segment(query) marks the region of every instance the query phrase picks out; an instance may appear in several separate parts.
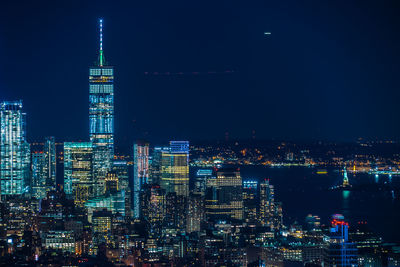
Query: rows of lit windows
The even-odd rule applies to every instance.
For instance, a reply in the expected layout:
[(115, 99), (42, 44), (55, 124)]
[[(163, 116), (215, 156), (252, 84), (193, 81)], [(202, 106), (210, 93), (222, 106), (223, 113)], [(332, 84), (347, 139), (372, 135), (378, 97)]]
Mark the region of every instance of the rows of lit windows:
[(106, 68), (102, 69), (98, 68), (93, 68), (91, 69), (90, 70), (90, 75), (94, 76), (105, 75), (113, 75), (113, 69), (111, 68)]
[(91, 94), (95, 94), (102, 93), (109, 94), (113, 93), (113, 85), (111, 84), (90, 84), (90, 92)]

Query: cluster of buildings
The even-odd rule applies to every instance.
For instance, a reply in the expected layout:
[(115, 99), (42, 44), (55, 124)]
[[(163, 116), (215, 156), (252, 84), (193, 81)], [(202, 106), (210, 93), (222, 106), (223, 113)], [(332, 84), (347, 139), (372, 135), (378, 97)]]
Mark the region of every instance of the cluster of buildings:
[(308, 229), (303, 229), (297, 225), (286, 227), (282, 221), (282, 206), (275, 198), (273, 185), (267, 180), (243, 180), (239, 168), (189, 168), (189, 141), (170, 141), (168, 146), (154, 147), (145, 141), (137, 141), (132, 147), (132, 161), (117, 158), (114, 153), (114, 69), (106, 64), (102, 44), (102, 20), (100, 20), (100, 43), (98, 64), (89, 69), (89, 139), (85, 142), (63, 142), (63, 152), (57, 154), (54, 137), (46, 137), (40, 151), (31, 151), (31, 147), (26, 138), (26, 118), (21, 101), (2, 102), (0, 108), (0, 192), (1, 196), (0, 213), (0, 264), (21, 264), (65, 266), (92, 265), (109, 266), (283, 266), (285, 262), (302, 263), (330, 266), (356, 266), (362, 260), (372, 260), (359, 257), (358, 245), (381, 252), (381, 241), (377, 239), (366, 239), (360, 231), (357, 236), (359, 243), (350, 242), (348, 225), (341, 216), (334, 217), (331, 227), (322, 228), (317, 216), (307, 216)]

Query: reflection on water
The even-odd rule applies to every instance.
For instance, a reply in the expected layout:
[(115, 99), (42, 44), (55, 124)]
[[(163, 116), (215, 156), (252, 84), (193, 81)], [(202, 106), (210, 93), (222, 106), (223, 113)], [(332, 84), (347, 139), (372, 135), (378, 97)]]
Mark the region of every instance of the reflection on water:
[[(328, 173), (323, 175), (318, 174), (315, 169), (311, 168), (296, 167), (288, 168), (271, 168), (260, 166), (241, 166), (242, 179), (258, 177), (263, 180), (266, 177), (270, 178), (275, 188), (275, 198), (283, 204), (284, 223), (290, 224), (294, 221), (303, 221), (307, 214), (312, 213), (321, 217), (321, 221), (328, 222), (333, 213), (342, 213), (352, 225), (360, 221), (367, 221), (373, 231), (375, 231), (387, 241), (396, 242), (400, 242), (400, 231), (398, 231), (398, 221), (400, 221), (400, 200), (397, 195), (397, 191), (384, 191), (379, 190), (373, 191), (374, 185), (379, 185), (389, 181), (390, 177), (385, 175), (381, 177), (365, 173), (361, 173), (351, 176), (349, 181), (353, 188), (351, 191), (328, 190), (330, 187), (342, 184), (343, 180), (343, 176), (339, 169), (328, 169)], [(391, 182), (394, 188), (400, 188), (400, 176), (393, 175)], [(356, 190), (359, 185), (367, 186), (368, 190)]]
[(347, 216), (345, 217), (349, 216), (349, 212), (350, 208), (349, 206), (350, 198), (349, 200), (350, 194), (351, 192), (347, 190), (343, 190), (342, 192), (343, 206), (342, 205), (343, 211), (342, 210), (343, 214), (343, 215)]
[(347, 202), (350, 195), (350, 191), (346, 190), (343, 190), (343, 194), (342, 192), (344, 202)]

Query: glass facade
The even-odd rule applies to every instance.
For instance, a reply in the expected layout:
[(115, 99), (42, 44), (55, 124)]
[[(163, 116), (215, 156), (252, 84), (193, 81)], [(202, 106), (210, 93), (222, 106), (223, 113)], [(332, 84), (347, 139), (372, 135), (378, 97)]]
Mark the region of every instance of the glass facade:
[(46, 187), (45, 164), (46, 162), (44, 153), (38, 152), (32, 154), (32, 196), (38, 199), (42, 199), (46, 197)]
[(149, 183), (154, 184), (160, 184), (161, 176), (162, 151), (164, 150), (168, 150), (168, 148), (156, 147), (155, 146), (149, 159), (149, 174), (150, 172), (149, 179)]
[(45, 163), (44, 168), (46, 183), (47, 191), (53, 190), (56, 189), (56, 153), (55, 138), (53, 137), (46, 137), (44, 145), (44, 151)]
[(144, 184), (148, 183), (149, 177), (149, 143), (143, 142), (138, 142), (134, 144), (133, 151), (134, 151), (133, 156), (134, 160), (133, 185), (133, 206), (134, 218), (139, 218), (140, 214), (140, 195), (141, 189)]
[(102, 47), (102, 21), (100, 21), (100, 46), (98, 66), (91, 67), (89, 70), (89, 122), (90, 140), (93, 144), (93, 172), (96, 183), (95, 194), (100, 195), (104, 192), (105, 182), (104, 180), (108, 171), (111, 169), (114, 152), (114, 74), (113, 66), (104, 66), (104, 57)]
[(161, 181), (161, 187), (168, 193), (174, 192), (178, 195), (182, 195), (187, 197), (189, 193), (189, 141), (170, 141), (170, 146), (168, 150), (163, 150), (162, 153)]
[(269, 182), (269, 180), (264, 180), (264, 181), (260, 183), (260, 197), (259, 218), (262, 226), (268, 226), (272, 227), (273, 225), (273, 218), (275, 209), (274, 192), (274, 187)]
[(105, 196), (96, 197), (89, 199), (85, 204), (86, 209), (87, 207), (88, 213), (88, 219), (91, 223), (92, 215), (95, 211), (106, 209), (114, 214), (118, 213), (125, 217), (125, 191), (119, 191), (112, 194), (104, 195)]
[(64, 142), (64, 190), (67, 196), (74, 199), (75, 204), (79, 206), (83, 206), (87, 199), (94, 196), (94, 184), (92, 163), (93, 157), (93, 145), (89, 142)]
[(128, 162), (124, 160), (115, 160), (113, 161), (112, 172), (115, 173), (117, 175), (118, 179), (119, 190), (128, 190), (129, 186), (129, 170), (128, 172), (129, 167), (128, 166)]
[(219, 220), (223, 219), (232, 220), (243, 220), (243, 205), (242, 180), (239, 169), (221, 169), (217, 171), (216, 179), (209, 179), (207, 184), (206, 203), (206, 208), (207, 216), (212, 220)]
[(10, 102), (2, 102), (0, 109), (0, 123), (1, 127), (0, 138), (0, 184), (2, 197), (9, 195), (20, 195), (29, 190), (30, 183), (29, 178), (30, 154), (30, 147), (26, 140), (25, 119), (26, 115), (22, 110), (22, 101), (14, 101)]
[(93, 144), (93, 162), (94, 176), (97, 184), (96, 189), (96, 194), (101, 195), (104, 190), (104, 180), (107, 173), (111, 167), (111, 163), (114, 153), (114, 106), (113, 83), (113, 71), (112, 67), (95, 67), (90, 69), (89, 84), (90, 84), (89, 105), (90, 136), (90, 140)]

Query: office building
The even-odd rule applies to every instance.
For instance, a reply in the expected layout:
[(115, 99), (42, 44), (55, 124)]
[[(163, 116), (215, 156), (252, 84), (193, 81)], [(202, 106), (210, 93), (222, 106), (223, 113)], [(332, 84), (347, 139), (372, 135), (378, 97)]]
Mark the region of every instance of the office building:
[(53, 137), (46, 137), (43, 151), (45, 159), (44, 172), (45, 172), (46, 186), (47, 187), (46, 191), (55, 190), (56, 188), (56, 153), (55, 138)]
[(93, 145), (89, 142), (64, 142), (64, 191), (68, 197), (74, 199), (75, 204), (82, 207), (89, 198), (94, 196), (95, 188), (95, 182), (93, 176), (93, 168), (92, 164), (93, 160)]
[(141, 193), (141, 202), (142, 212), (141, 217), (149, 223), (151, 230), (150, 232), (154, 232), (155, 233), (160, 234), (165, 214), (166, 203), (165, 202), (165, 192), (159, 185), (155, 184), (145, 184), (143, 189)]
[(107, 66), (105, 60), (103, 52), (103, 20), (100, 20), (100, 39), (99, 58), (96, 66), (90, 67), (89, 74), (89, 118), (90, 140), (93, 145), (93, 173), (96, 184), (95, 191), (96, 195), (100, 195), (104, 193), (105, 181), (104, 181), (107, 173), (111, 168), (112, 161), (114, 154), (114, 70), (112, 66)]
[(33, 197), (37, 199), (42, 199), (46, 197), (46, 173), (45, 169), (46, 161), (45, 154), (42, 152), (34, 152), (36, 153), (32, 153), (32, 157), (31, 159), (32, 165), (31, 176), (32, 174), (31, 180), (32, 188), (31, 192)]
[(243, 200), (244, 214), (244, 218), (246, 222), (252, 224), (256, 223), (258, 218), (257, 211), (258, 205), (257, 207), (258, 201), (258, 181), (252, 180), (243, 180)]
[(123, 216), (125, 216), (126, 215), (125, 210), (126, 210), (125, 203), (125, 191), (118, 191), (111, 194), (104, 195), (91, 198), (86, 201), (84, 205), (86, 207), (88, 216), (88, 221), (92, 223), (92, 215), (95, 211), (104, 210), (104, 209), (109, 211), (113, 214), (119, 214)]
[(13, 195), (20, 195), (29, 191), (30, 185), (29, 175), (30, 157), (30, 147), (26, 140), (26, 136), (25, 119), (26, 115), (23, 111), (22, 101), (12, 101), (8, 102), (2, 102), (0, 109), (0, 124), (1, 128), (0, 137), (0, 180), (1, 194), (2, 198)]
[(187, 197), (178, 194), (174, 192), (166, 193), (165, 202), (166, 203), (165, 216), (163, 226), (163, 230), (167, 232), (175, 231), (180, 232), (186, 232), (187, 206)]
[(133, 211), (134, 211), (133, 215), (136, 219), (140, 217), (140, 195), (141, 189), (143, 185), (148, 183), (149, 177), (149, 143), (143, 141), (139, 141), (134, 144), (133, 149), (134, 168), (133, 175)]
[(204, 222), (205, 216), (204, 203), (203, 198), (200, 194), (190, 193), (187, 202), (187, 216), (186, 223), (187, 221), (186, 231), (189, 233), (195, 232), (199, 232), (201, 229), (202, 223)]
[(112, 219), (113, 217), (112, 212), (104, 209), (104, 210), (95, 211), (93, 214), (92, 219), (92, 252), (93, 254), (97, 254), (98, 248), (99, 245), (103, 243), (107, 244), (111, 241), (112, 227)]
[(168, 150), (168, 148), (158, 147), (154, 147), (152, 150), (151, 156), (149, 158), (149, 183), (154, 184), (160, 184), (161, 178), (162, 155), (162, 151), (167, 150)]
[(72, 231), (68, 231), (60, 230), (56, 231), (52, 230), (54, 231), (49, 231), (44, 233), (43, 235), (42, 244), (46, 249), (50, 249), (59, 250), (64, 252), (75, 253), (75, 239), (74, 234)]
[(224, 169), (217, 169), (216, 178), (208, 181), (208, 186), (206, 197), (206, 212), (207, 216), (211, 221), (224, 220), (243, 220), (243, 204), (242, 181), (239, 169), (235, 168), (226, 168)]
[(202, 196), (203, 198), (205, 195), (205, 194), (207, 186), (207, 179), (210, 179), (213, 175), (213, 170), (211, 169), (198, 169), (196, 172), (193, 192)]
[(347, 222), (344, 221), (343, 215), (339, 214), (335, 214), (332, 218), (332, 225), (330, 230), (329, 241), (329, 245), (325, 262), (326, 266), (332, 267), (339, 266), (353, 267), (358, 266), (357, 249), (355, 244), (349, 241), (348, 234), (348, 230), (349, 226)]
[(115, 173), (118, 178), (119, 191), (120, 190), (124, 190), (126, 191), (129, 187), (129, 169), (128, 162), (125, 160), (114, 160), (113, 162), (112, 169), (112, 173)]
[(273, 218), (275, 210), (274, 189), (273, 185), (270, 185), (269, 180), (266, 179), (260, 183), (260, 198), (259, 205), (260, 203), (259, 210), (259, 221), (262, 226), (268, 226), (273, 227)]
[(162, 157), (161, 180), (161, 186), (167, 193), (174, 193), (187, 197), (189, 193), (189, 141), (170, 141), (170, 147), (167, 149), (162, 151)]

